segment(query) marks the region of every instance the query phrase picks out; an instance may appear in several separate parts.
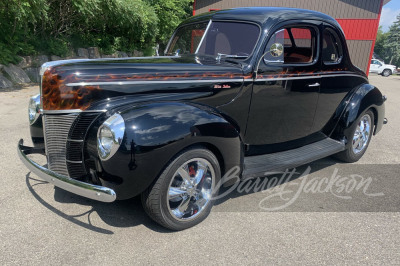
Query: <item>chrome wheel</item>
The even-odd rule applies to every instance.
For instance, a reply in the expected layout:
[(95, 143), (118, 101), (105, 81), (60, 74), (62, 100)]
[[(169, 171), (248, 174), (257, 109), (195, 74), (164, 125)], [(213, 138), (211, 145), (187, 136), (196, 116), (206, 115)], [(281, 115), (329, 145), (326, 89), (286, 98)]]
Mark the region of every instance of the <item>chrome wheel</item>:
[(186, 162), (178, 168), (173, 177), (168, 188), (167, 205), (173, 218), (180, 221), (193, 219), (201, 213), (207, 206), (212, 198), (215, 179), (215, 172), (213, 167), (210, 162), (202, 158), (195, 158)]
[(358, 154), (364, 150), (368, 144), (368, 141), (370, 137), (371, 129), (371, 119), (370, 115), (366, 114), (360, 119), (360, 120), (355, 131), (352, 142), (352, 147), (354, 154)]

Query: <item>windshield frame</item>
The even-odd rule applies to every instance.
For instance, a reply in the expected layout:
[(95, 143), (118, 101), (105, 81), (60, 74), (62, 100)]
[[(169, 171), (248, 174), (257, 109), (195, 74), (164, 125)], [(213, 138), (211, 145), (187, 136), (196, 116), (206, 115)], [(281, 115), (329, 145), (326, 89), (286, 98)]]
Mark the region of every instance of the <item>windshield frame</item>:
[[(252, 57), (256, 49), (262, 35), (262, 26), (257, 23), (252, 21), (240, 20), (219, 20), (209, 19), (208, 22), (205, 32), (196, 50), (192, 55), (196, 55), (209, 56), (214, 57), (213, 55), (203, 54), (198, 54), (198, 50), (199, 50), (202, 44), (207, 33), (213, 22), (230, 22), (239, 23), (252, 24), (257, 26), (259, 30), (258, 36), (256, 41), (250, 54), (245, 58), (233, 58), (229, 57), (229, 59), (238, 60), (244, 61)], [(177, 32), (182, 28), (190, 25), (204, 23), (208, 21), (206, 20), (202, 21), (197, 21), (190, 23), (186, 23), (177, 27), (177, 28), (173, 33), (167, 44), (163, 54), (167, 55), (167, 52)]]

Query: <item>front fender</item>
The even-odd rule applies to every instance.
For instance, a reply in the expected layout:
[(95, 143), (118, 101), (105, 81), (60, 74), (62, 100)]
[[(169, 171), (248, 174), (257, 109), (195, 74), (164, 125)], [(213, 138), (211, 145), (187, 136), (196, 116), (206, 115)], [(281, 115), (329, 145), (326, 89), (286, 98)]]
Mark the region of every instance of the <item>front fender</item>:
[(373, 110), (375, 118), (374, 121), (375, 127), (374, 134), (378, 133), (381, 129), (384, 123), (385, 114), (385, 110), (384, 105), (385, 99), (379, 89), (369, 84), (363, 84), (344, 100), (344, 102), (340, 105), (345, 107), (340, 111), (341, 115), (337, 121), (336, 126), (332, 133), (332, 137), (341, 141), (345, 136), (348, 140), (351, 136), (354, 124), (362, 113), (369, 109)]
[[(229, 169), (235, 166), (240, 166), (242, 154), (242, 146), (238, 131), (214, 109), (206, 106), (179, 102), (153, 102), (120, 107), (109, 114), (118, 111), (125, 121), (125, 134), (121, 145), (117, 153), (107, 161), (100, 161), (102, 172), (100, 177), (103, 185), (114, 189), (119, 200), (132, 197), (144, 191), (159, 175), (165, 167), (179, 152), (192, 145), (203, 145), (213, 151), (220, 161), (222, 168)], [(92, 129), (92, 137), (100, 124)]]

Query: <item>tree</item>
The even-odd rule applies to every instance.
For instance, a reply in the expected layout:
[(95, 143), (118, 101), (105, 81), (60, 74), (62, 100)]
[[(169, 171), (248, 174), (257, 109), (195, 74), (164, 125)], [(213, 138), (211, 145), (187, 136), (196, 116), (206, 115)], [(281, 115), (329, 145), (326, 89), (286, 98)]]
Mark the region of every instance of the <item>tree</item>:
[(150, 54), (155, 43), (159, 43), (163, 49), (171, 34), (178, 24), (191, 15), (193, 0), (0, 0), (0, 64), (18, 63), (20, 55), (32, 55), (41, 53), (49, 55), (67, 56), (76, 48), (81, 47), (98, 46), (102, 53), (109, 54), (118, 51), (132, 52), (137, 49)]
[(377, 36), (374, 49), (374, 52), (383, 58), (386, 56), (386, 52), (384, 46), (384, 44), (387, 38), (388, 33), (383, 32), (382, 27), (383, 26), (379, 26), (378, 33), (377, 31)]
[(159, 34), (156, 39), (163, 49), (165, 47), (172, 33), (179, 24), (184, 20), (191, 16), (193, 5), (193, 0), (147, 0), (149, 4), (153, 7), (158, 17), (159, 21), (158, 27), (159, 31)]
[(388, 53), (389, 64), (394, 64), (399, 65), (400, 63), (400, 13), (397, 17), (397, 19), (390, 28), (386, 39), (384, 43), (384, 49), (386, 49)]
[(35, 31), (37, 26), (41, 20), (46, 18), (48, 6), (47, 5), (46, 0), (0, 0), (0, 63), (7, 64), (11, 62), (16, 64), (19, 60), (17, 54), (32, 53), (34, 52), (34, 48), (31, 43), (29, 43), (26, 37), (28, 34)]

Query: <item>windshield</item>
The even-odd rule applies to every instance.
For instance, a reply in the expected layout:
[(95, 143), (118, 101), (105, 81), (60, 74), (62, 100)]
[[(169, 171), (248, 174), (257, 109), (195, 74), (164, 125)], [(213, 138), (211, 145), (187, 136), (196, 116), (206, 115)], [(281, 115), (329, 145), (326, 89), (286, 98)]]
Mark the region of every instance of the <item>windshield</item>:
[(219, 56), (223, 55), (229, 57), (247, 58), (252, 52), (255, 46), (259, 36), (260, 30), (258, 26), (253, 24), (238, 22), (212, 22), (207, 30), (208, 22), (202, 22), (204, 23), (193, 24), (180, 27), (172, 38), (166, 51), (166, 55), (199, 54), (215, 56)]

